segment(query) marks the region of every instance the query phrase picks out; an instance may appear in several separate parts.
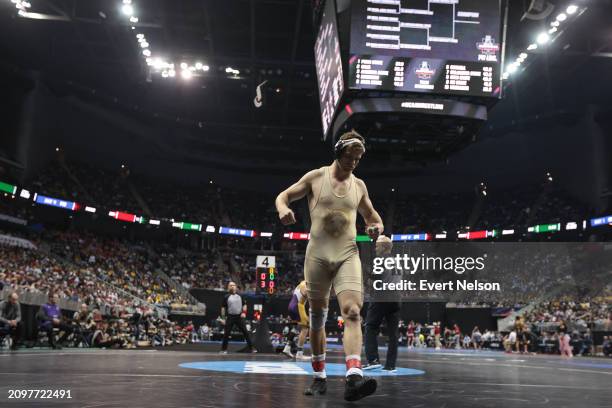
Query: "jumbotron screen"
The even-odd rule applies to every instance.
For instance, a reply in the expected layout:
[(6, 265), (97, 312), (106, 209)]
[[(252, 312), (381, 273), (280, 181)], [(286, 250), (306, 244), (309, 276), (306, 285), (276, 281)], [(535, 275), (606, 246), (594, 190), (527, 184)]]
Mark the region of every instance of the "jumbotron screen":
[(348, 88), (489, 97), (500, 97), (501, 87), (501, 0), (352, 0), (351, 5), (350, 55)]
[(344, 90), (344, 83), (336, 14), (335, 0), (327, 0), (321, 17), (321, 21), (315, 44), (315, 59), (318, 83), (322, 122), (323, 130), (323, 134), (326, 135), (334, 117), (335, 111), (339, 103)]

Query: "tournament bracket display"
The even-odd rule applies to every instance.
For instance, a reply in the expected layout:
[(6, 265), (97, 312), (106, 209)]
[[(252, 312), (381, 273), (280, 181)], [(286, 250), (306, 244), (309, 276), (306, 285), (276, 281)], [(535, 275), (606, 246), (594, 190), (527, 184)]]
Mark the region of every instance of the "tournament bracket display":
[(487, 97), (499, 97), (501, 93), (501, 0), (352, 0), (351, 7), (350, 48), (348, 81), (350, 89), (364, 89)]
[(257, 256), (256, 261), (256, 272), (257, 276), (256, 283), (257, 281), (256, 293), (264, 293), (272, 295), (276, 292), (277, 288), (278, 275), (277, 274), (275, 264), (275, 257), (264, 255), (262, 256)]
[(488, 111), (501, 99), (502, 89), (501, 67), (503, 62), (503, 14), (507, 12), (507, 2), (503, 0), (327, 0), (318, 2), (316, 38), (314, 49), (319, 89), (323, 138), (331, 137), (332, 144), (342, 132), (353, 129), (369, 135), (370, 140), (378, 138), (388, 139), (418, 137), (421, 141), (432, 138), (432, 150), (438, 156), (443, 157), (467, 145), (469, 140), (473, 140), (488, 116)]

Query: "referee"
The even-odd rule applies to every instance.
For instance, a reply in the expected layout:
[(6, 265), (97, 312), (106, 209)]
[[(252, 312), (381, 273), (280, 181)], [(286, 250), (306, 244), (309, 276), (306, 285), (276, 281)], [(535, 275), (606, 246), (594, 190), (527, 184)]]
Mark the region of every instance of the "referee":
[(240, 352), (251, 353), (256, 351), (252, 345), (251, 340), (243, 319), (246, 317), (247, 308), (243, 298), (237, 292), (237, 285), (233, 282), (229, 282), (228, 287), (228, 293), (224, 298), (221, 311), (221, 316), (225, 321), (225, 328), (221, 351), (220, 354), (227, 354), (228, 341), (232, 330), (235, 324), (243, 335), (245, 337), (247, 345), (238, 351)]
[[(397, 293), (393, 292), (391, 294), (384, 292), (382, 293), (373, 293), (368, 306), (365, 324), (365, 351), (367, 362), (363, 367), (364, 370), (372, 370), (381, 368), (378, 350), (378, 343), (377, 339), (383, 319), (386, 323), (388, 339), (388, 346), (385, 364), (382, 370), (387, 372), (396, 373), (396, 365), (398, 345), (398, 338), (399, 318), (401, 306)], [(392, 245), (390, 239), (385, 237), (377, 239), (376, 248), (376, 256), (382, 256), (383, 255), (387, 256), (391, 253)], [(386, 271), (377, 277), (386, 282), (393, 282), (398, 283), (401, 279), (401, 274), (396, 270), (391, 271)]]

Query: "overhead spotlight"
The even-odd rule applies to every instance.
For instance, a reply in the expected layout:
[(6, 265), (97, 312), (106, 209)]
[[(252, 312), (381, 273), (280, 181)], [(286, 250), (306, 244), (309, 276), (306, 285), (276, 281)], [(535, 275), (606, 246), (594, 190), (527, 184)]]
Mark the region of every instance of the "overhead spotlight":
[(209, 180), (209, 184), (213, 184), (213, 181), (211, 180)]
[(150, 57), (151, 55), (151, 51), (148, 49), (146, 49), (142, 51), (143, 55), (147, 57)]
[(153, 61), (153, 65), (155, 69), (161, 70), (165, 65), (164, 61), (163, 61), (159, 58), (157, 58)]
[(554, 20), (551, 24), (552, 27), (558, 27), (560, 24), (560, 22), (555, 20), (555, 22)]
[[(146, 62), (149, 66), (153, 65), (153, 59), (149, 57), (147, 59), (146, 57)], [(143, 55), (145, 51), (149, 51), (150, 54), (150, 51), (148, 50), (144, 50), (143, 53)]]
[(170, 75), (169, 74), (167, 71), (163, 71), (162, 73), (162, 77), (165, 78), (166, 78)]
[(508, 72), (504, 72), (502, 78), (505, 80), (509, 78), (510, 74)]
[(130, 4), (124, 4), (122, 8), (122, 12), (126, 15), (128, 16), (132, 16), (134, 12), (133, 6)]
[(56, 147), (55, 151), (58, 152), (60, 151), (60, 148), (58, 147)]
[(137, 17), (133, 16), (130, 17), (130, 22), (134, 23), (138, 23), (139, 19)]
[(121, 168), (124, 169), (125, 167), (124, 163), (123, 165), (122, 163)]
[(196, 69), (201, 70), (203, 67), (202, 63), (200, 62), (196, 62), (195, 67)]
[(124, 4), (128, 5), (126, 4), (131, 4), (132, 1), (130, 0), (123, 0), (123, 4)]
[(183, 69), (187, 69), (188, 68), (188, 64), (185, 62), (181, 62), (180, 66), (182, 70)]
[(574, 14), (578, 9), (579, 8), (575, 5), (569, 5), (566, 10), (567, 14)]
[(557, 27), (555, 27), (551, 28), (548, 32), (549, 34), (553, 34), (554, 33), (558, 30)]
[(542, 45), (547, 43), (548, 42), (550, 38), (548, 34), (544, 32), (542, 33), (540, 33), (537, 38), (537, 42)]
[(145, 38), (144, 34), (140, 33), (135, 36), (140, 40), (144, 40), (144, 36)]
[(523, 60), (527, 58), (528, 56), (528, 54), (526, 53), (520, 53), (519, 56), (519, 58), (523, 59)]
[(537, 49), (538, 47), (538, 45), (534, 43), (530, 44), (527, 48), (527, 50), (531, 51)]
[(181, 73), (182, 78), (186, 80), (190, 80), (191, 79), (193, 75), (191, 71), (187, 69), (183, 69)]
[(142, 41), (140, 44), (141, 48), (147, 48), (149, 47), (149, 43), (145, 41)]
[(226, 74), (227, 73), (233, 73), (234, 70), (232, 69), (234, 68), (228, 67), (225, 69)]
[(209, 71), (209, 66), (207, 65), (203, 65), (201, 69), (204, 71)]
[(170, 77), (175, 77), (176, 73), (176, 71), (172, 69), (168, 71), (169, 78)]
[(280, 93), (281, 91), (281, 89), (280, 88), (276, 88), (276, 93)]
[(394, 192), (395, 192), (395, 188), (392, 188), (391, 191)]
[(518, 67), (518, 66), (514, 64), (510, 64), (507, 68), (507, 72), (511, 74), (515, 73), (517, 71)]
[(487, 191), (485, 190), (483, 190), (482, 193), (483, 196), (487, 196)]
[(567, 19), (567, 15), (564, 13), (560, 13), (556, 18), (557, 21), (562, 22), (566, 20)]

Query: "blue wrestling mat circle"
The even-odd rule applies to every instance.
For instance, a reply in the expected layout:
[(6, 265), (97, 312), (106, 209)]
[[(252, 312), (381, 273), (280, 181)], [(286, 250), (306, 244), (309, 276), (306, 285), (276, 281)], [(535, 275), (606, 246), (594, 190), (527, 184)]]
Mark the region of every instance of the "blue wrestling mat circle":
[[(312, 370), (311, 363), (307, 362), (286, 362), (264, 361), (211, 361), (207, 362), (197, 362), (183, 363), (179, 364), (180, 367), (200, 370), (224, 372), (244, 374), (262, 374), (285, 375), (312, 375)], [(395, 373), (386, 372), (380, 369), (365, 371), (366, 375), (374, 377), (391, 376), (403, 376), (422, 375), (426, 372), (420, 370), (398, 367)], [(330, 363), (326, 363), (326, 372), (328, 376), (344, 376), (346, 372), (346, 368), (344, 364)]]

